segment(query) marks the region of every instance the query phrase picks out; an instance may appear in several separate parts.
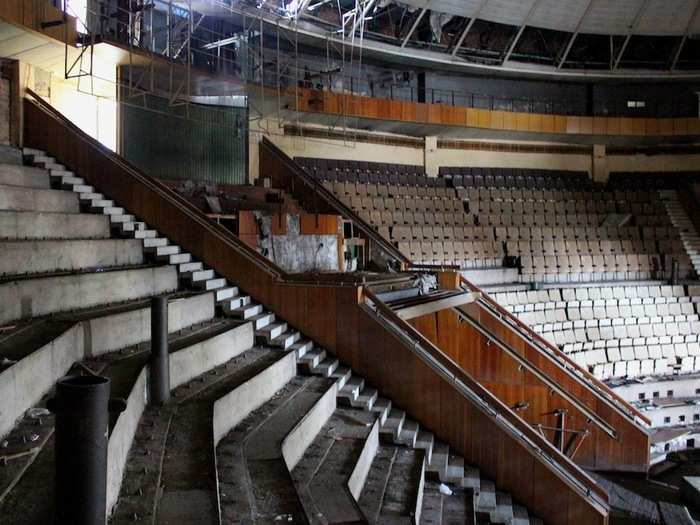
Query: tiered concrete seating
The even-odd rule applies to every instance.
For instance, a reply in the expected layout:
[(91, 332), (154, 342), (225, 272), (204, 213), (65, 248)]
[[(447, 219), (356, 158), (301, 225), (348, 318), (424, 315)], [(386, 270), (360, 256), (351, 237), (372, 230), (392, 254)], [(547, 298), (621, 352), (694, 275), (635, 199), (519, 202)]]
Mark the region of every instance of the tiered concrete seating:
[(553, 288), (534, 291), (504, 292), (495, 294), (495, 299), (536, 331), (569, 354), (580, 365), (589, 369), (601, 379), (685, 373), (700, 371), (700, 345), (698, 341), (700, 321), (693, 295), (697, 290), (693, 287), (662, 285), (623, 286), (601, 286), (570, 288)]
[(416, 176), (416, 167), (347, 161), (328, 161), (320, 159), (296, 159), (314, 176), (416, 263), (457, 265), (465, 269), (499, 267), (505, 263), (519, 268), (521, 282), (577, 282), (659, 278), (670, 276), (674, 261), (678, 263), (680, 277), (690, 275), (694, 269), (686, 248), (664, 205), (651, 190), (615, 191), (596, 186), (583, 174), (575, 172), (462, 168), (441, 168), (441, 177)]
[[(58, 211), (3, 210), (7, 251), (0, 252), (3, 286), (19, 282), (42, 284), (21, 287), (20, 307), (3, 309), (3, 324), (12, 323), (0, 343), (0, 435), (7, 444), (9, 466), (0, 477), (0, 514), (18, 523), (49, 524), (53, 506), (53, 418), (39, 411), (56, 380), (66, 374), (98, 373), (112, 379), (112, 395), (126, 399), (126, 410), (111, 421), (109, 439), (108, 501), (112, 523), (152, 522), (156, 513), (160, 522), (205, 523), (290, 520), (316, 522), (320, 508), (328, 520), (380, 523), (397, 522), (468, 523), (478, 511), (494, 522), (541, 523), (456, 456), (364, 380), (226, 280), (42, 152), (28, 150), (24, 153), (39, 167), (57, 195), (54, 201), (71, 205)], [(147, 406), (150, 312), (145, 297), (170, 292), (169, 316), (172, 402), (164, 407)], [(438, 481), (451, 485), (454, 496), (443, 496), (436, 490)], [(42, 173), (31, 169), (29, 185), (37, 184)], [(28, 273), (20, 277), (13, 269), (14, 263)], [(48, 256), (35, 261), (34, 253)], [(13, 187), (22, 189), (20, 177)]]

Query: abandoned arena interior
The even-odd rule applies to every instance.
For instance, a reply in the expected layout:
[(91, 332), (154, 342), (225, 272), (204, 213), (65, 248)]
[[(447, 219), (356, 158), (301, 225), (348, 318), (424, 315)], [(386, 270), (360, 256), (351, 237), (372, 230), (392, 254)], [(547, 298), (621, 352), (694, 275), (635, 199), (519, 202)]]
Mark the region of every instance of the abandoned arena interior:
[(0, 0), (0, 525), (362, 525), (700, 525), (700, 0)]

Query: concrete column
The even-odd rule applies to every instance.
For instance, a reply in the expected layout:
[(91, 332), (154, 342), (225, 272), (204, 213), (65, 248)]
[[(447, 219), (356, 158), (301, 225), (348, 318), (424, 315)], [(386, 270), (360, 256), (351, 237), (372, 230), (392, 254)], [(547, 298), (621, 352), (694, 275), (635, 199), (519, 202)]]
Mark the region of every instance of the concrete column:
[(606, 184), (609, 178), (609, 173), (607, 164), (606, 149), (606, 145), (593, 145), (592, 162), (592, 178), (594, 182)]
[(437, 144), (437, 137), (433, 136), (425, 137), (424, 144), (424, 167), (427, 175), (435, 177), (438, 175), (440, 162), (439, 159)]

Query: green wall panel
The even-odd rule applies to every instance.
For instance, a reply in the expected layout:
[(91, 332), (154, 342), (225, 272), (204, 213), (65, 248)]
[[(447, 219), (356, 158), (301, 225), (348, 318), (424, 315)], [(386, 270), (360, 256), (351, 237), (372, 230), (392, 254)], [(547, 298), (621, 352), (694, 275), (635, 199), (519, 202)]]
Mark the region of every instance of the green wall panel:
[(121, 97), (121, 153), (130, 162), (151, 176), (171, 180), (190, 180), (197, 183), (216, 184), (245, 184), (247, 180), (247, 108), (188, 104), (170, 105), (168, 99), (147, 95), (127, 103), (124, 96)]

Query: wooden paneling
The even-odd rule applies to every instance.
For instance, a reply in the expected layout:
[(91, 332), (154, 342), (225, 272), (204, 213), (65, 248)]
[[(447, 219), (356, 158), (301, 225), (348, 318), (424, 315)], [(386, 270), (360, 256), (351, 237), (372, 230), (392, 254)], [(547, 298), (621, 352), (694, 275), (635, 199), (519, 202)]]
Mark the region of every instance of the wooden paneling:
[[(500, 111), (450, 106), (445, 104), (416, 103), (405, 101), (400, 102), (352, 95), (336, 95), (328, 91), (316, 97), (310, 97), (308, 93), (300, 96), (300, 110), (336, 114), (341, 114), (346, 111), (347, 115), (375, 119), (489, 129), (520, 131), (535, 133), (617, 135), (642, 136), (671, 135), (700, 135), (700, 119), (659, 119), (550, 115)], [(321, 103), (315, 104), (315, 99)]]
[[(604, 403), (580, 382), (576, 381), (555, 360), (546, 358), (533, 345), (510, 329), (476, 302), (461, 308), (467, 315), (476, 321), (498, 340), (510, 347), (517, 355), (512, 355), (490, 342), (467, 322), (461, 322), (456, 310), (449, 309), (410, 320), (410, 323), (472, 376), (508, 406), (529, 405), (518, 414), (534, 426), (554, 427), (556, 422), (555, 410), (567, 411), (567, 427), (589, 432), (573, 459), (583, 467), (599, 470), (623, 470), (646, 472), (648, 467), (650, 442), (645, 432), (614, 411), (603, 410), (603, 422), (617, 431), (618, 435), (613, 437), (590, 419), (591, 415), (581, 410), (580, 405), (595, 413)], [(578, 405), (555, 390), (561, 387)], [(536, 371), (529, 371), (519, 359), (525, 360)], [(549, 438), (553, 440), (553, 431), (544, 431)]]
[(77, 41), (77, 21), (75, 17), (68, 16), (64, 24), (43, 28), (42, 24), (48, 22), (54, 22), (63, 20), (63, 12), (55, 8), (46, 0), (1, 0), (0, 5), (0, 18), (10, 23), (23, 26), (33, 31), (41, 33), (61, 42), (67, 42), (71, 45), (75, 45)]
[(340, 217), (338, 215), (318, 214), (300, 214), (300, 233), (303, 235), (337, 235), (339, 232)]
[[(432, 360), (427, 360), (416, 353), (414, 345), (397, 335), (364, 305), (362, 288), (351, 283), (321, 284), (295, 280), (239, 240), (223, 227), (209, 220), (193, 206), (163, 185), (140, 172), (84, 134), (47, 107), (26, 103), (26, 146), (48, 150), (58, 161), (82, 175), (93, 185), (232, 282), (238, 283), (245, 292), (339, 357), (423, 425), (447, 442), (471, 464), (476, 465), (503, 490), (510, 493), (546, 522), (553, 525), (607, 525), (605, 493), (579, 469), (550, 446), (533, 430), (436, 349), (426, 346)], [(498, 417), (486, 411), (454, 383), (454, 378), (499, 413)], [(523, 434), (554, 459), (551, 464), (521, 440)], [(405, 333), (419, 341), (421, 337), (396, 316), (392, 321), (397, 326), (405, 326)], [(260, 158), (266, 171), (281, 165), (268, 166), (272, 150)], [(431, 362), (438, 362), (446, 374), (438, 371)]]

